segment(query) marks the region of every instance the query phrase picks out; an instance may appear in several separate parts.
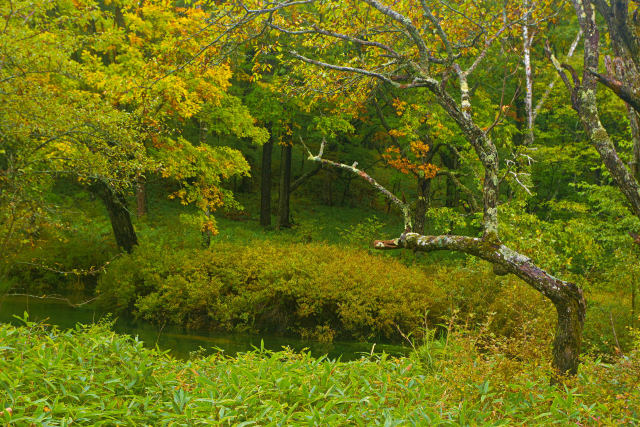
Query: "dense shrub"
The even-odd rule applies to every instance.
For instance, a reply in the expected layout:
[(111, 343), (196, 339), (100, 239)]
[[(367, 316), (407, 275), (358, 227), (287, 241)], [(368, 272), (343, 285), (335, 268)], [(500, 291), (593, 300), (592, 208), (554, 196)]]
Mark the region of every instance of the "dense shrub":
[(190, 327), (233, 330), (242, 329), (297, 334), (330, 341), (333, 337), (365, 339), (398, 337), (396, 326), (405, 331), (415, 330), (422, 322), (426, 311), (434, 323), (446, 312), (446, 291), (422, 269), (407, 267), (388, 257), (371, 255), (366, 252), (322, 244), (299, 244), (277, 245), (265, 242), (255, 242), (251, 245), (217, 244), (209, 250), (176, 250), (169, 252), (157, 247), (141, 246), (131, 255), (116, 260), (100, 280), (98, 288), (102, 301), (110, 308), (122, 312), (128, 312), (160, 324), (168, 322)]
[[(473, 259), (461, 259), (454, 264), (439, 262), (436, 257), (426, 256), (415, 260), (411, 267), (381, 253), (371, 254), (366, 251), (316, 243), (309, 244), (273, 243), (257, 240), (245, 245), (219, 242), (209, 250), (181, 249), (167, 250), (159, 247), (144, 245), (114, 261), (99, 282), (98, 291), (106, 308), (146, 319), (158, 324), (176, 324), (188, 327), (232, 331), (274, 332), (330, 341), (334, 338), (365, 340), (384, 339), (401, 340), (398, 328), (406, 335), (422, 335), (425, 326), (436, 327), (455, 314), (457, 324), (473, 326), (486, 324), (489, 333), (516, 340), (534, 336), (546, 344), (545, 351), (549, 351), (556, 323), (555, 310), (549, 301), (514, 276), (495, 276), (487, 263)], [(614, 354), (617, 346), (624, 350), (630, 348), (631, 338), (627, 327), (631, 322), (628, 309), (619, 304), (620, 298), (613, 293), (587, 290), (588, 307), (584, 335), (584, 350), (590, 352)]]
[(98, 274), (102, 271), (102, 267), (117, 255), (117, 249), (110, 244), (111, 234), (103, 235), (99, 233), (86, 233), (71, 233), (68, 237), (48, 240), (37, 247), (24, 250), (11, 259), (10, 264), (7, 269), (6, 279), (12, 291), (17, 292), (25, 292), (38, 295), (55, 293), (69, 296), (77, 294), (81, 295), (92, 294), (96, 286)]

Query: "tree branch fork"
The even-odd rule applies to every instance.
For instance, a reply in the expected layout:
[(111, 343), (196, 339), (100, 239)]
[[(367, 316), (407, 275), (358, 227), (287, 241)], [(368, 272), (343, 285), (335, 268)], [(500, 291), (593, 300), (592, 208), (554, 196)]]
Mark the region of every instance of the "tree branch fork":
[(390, 240), (377, 240), (373, 242), (373, 248), (381, 250), (408, 249), (423, 252), (447, 250), (465, 253), (486, 260), (492, 264), (496, 274), (514, 274), (550, 300), (555, 306), (558, 316), (558, 321), (553, 350), (553, 365), (555, 369), (554, 381), (566, 374), (573, 375), (577, 373), (583, 326), (585, 318), (586, 303), (582, 290), (575, 284), (558, 279), (537, 266), (530, 258), (493, 239), (454, 235), (429, 236), (411, 232), (411, 220), (410, 207), (380, 184), (367, 173), (357, 168), (357, 161), (350, 165), (329, 160), (323, 158), (326, 142), (322, 141), (318, 154), (314, 155), (301, 138), (299, 139), (309, 154), (309, 160), (348, 171), (366, 180), (401, 210), (405, 221), (405, 230), (398, 238)]

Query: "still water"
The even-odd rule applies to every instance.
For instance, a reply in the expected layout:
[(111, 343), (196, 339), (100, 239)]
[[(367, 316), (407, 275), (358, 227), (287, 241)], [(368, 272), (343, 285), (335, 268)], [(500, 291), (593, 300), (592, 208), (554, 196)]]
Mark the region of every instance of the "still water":
[[(384, 352), (396, 356), (407, 354), (409, 349), (403, 346), (384, 344), (363, 343), (357, 342), (344, 342), (322, 343), (270, 335), (222, 334), (193, 331), (171, 326), (162, 328), (146, 322), (117, 318), (113, 328), (115, 332), (137, 336), (148, 347), (158, 347), (162, 350), (168, 350), (174, 356), (180, 358), (188, 358), (191, 352), (201, 349), (207, 354), (220, 351), (230, 355), (260, 347), (262, 339), (265, 348), (272, 350), (281, 350), (285, 345), (297, 351), (308, 349), (314, 357), (325, 355), (332, 359), (340, 357), (344, 361), (358, 359), (364, 354), (370, 354), (373, 348), (376, 353)], [(23, 296), (0, 296), (0, 321), (18, 325), (22, 323), (13, 316), (22, 316), (25, 311), (29, 314), (29, 321), (41, 321), (47, 324), (56, 325), (63, 329), (75, 327), (77, 323), (88, 324), (97, 322), (107, 315), (90, 306), (85, 306), (78, 308), (70, 306), (67, 302), (53, 299), (42, 299)]]

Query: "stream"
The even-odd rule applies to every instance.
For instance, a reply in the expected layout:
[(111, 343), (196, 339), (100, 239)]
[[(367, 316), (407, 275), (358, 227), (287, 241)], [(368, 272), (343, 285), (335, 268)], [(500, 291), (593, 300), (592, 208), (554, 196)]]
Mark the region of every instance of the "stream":
[[(174, 326), (159, 327), (150, 323), (122, 318), (115, 318), (113, 330), (118, 333), (136, 336), (148, 347), (157, 347), (162, 350), (167, 350), (176, 358), (187, 359), (191, 353), (200, 349), (206, 354), (222, 351), (228, 355), (252, 350), (256, 347), (260, 347), (262, 340), (266, 349), (277, 351), (287, 346), (297, 351), (307, 349), (315, 358), (326, 354), (331, 360), (339, 357), (344, 361), (354, 360), (372, 352), (372, 348), (377, 353), (385, 352), (395, 356), (407, 355), (410, 349), (404, 346), (387, 344), (378, 344), (355, 342), (340, 342), (324, 343), (274, 335), (224, 334), (190, 330)], [(44, 299), (25, 296), (0, 296), (0, 322), (22, 325), (22, 322), (13, 316), (22, 317), (24, 312), (29, 313), (29, 320), (55, 325), (62, 329), (74, 328), (77, 323), (88, 324), (95, 323), (109, 315), (88, 305), (77, 308), (70, 305), (66, 302), (54, 299)]]

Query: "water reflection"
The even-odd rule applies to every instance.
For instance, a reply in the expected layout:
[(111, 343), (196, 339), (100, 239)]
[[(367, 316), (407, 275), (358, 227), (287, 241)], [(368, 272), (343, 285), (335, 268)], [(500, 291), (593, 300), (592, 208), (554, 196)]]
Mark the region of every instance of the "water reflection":
[[(339, 358), (346, 361), (360, 358), (363, 353), (369, 354), (372, 350), (373, 343), (342, 342), (322, 343), (272, 335), (221, 334), (193, 331), (171, 326), (160, 328), (150, 323), (117, 318), (113, 329), (117, 332), (137, 336), (149, 347), (157, 347), (163, 350), (169, 350), (172, 355), (179, 358), (188, 358), (190, 353), (202, 349), (206, 355), (219, 350), (230, 355), (260, 347), (262, 339), (266, 349), (279, 350), (286, 346), (298, 351), (307, 348), (316, 357), (326, 354), (330, 358)], [(19, 325), (20, 321), (13, 316), (21, 316), (26, 310), (31, 321), (43, 321), (48, 324), (56, 325), (63, 329), (72, 328), (78, 323), (88, 324), (97, 322), (109, 315), (89, 306), (75, 308), (63, 301), (48, 299), (39, 299), (22, 296), (1, 296), (0, 301), (0, 321)], [(375, 351), (398, 355), (407, 354), (408, 348), (397, 345), (375, 344)]]

